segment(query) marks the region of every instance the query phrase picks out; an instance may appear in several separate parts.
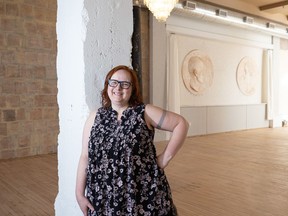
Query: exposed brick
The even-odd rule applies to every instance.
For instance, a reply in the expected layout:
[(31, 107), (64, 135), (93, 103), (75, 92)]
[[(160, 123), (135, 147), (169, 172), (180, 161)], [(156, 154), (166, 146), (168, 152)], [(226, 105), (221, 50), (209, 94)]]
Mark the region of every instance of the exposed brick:
[(0, 48), (6, 46), (5, 41), (5, 36), (4, 32), (2, 32), (4, 33), (0, 32)]
[(5, 6), (3, 2), (0, 2), (0, 15), (5, 15)]
[(32, 5), (22, 4), (20, 10), (20, 16), (24, 17), (25, 18), (33, 18), (34, 16), (34, 10)]
[(50, 39), (39, 36), (37, 37), (27, 37), (26, 40), (26, 47), (28, 48), (45, 49), (50, 49), (50, 51), (53, 47), (53, 41)]
[(32, 121), (26, 120), (28, 121), (23, 121), (19, 123), (19, 127), (18, 130), (20, 134), (28, 134), (32, 136), (32, 135), (35, 131), (34, 129), (34, 125), (33, 121)]
[(58, 115), (56, 120), (56, 117), (55, 120), (47, 120), (47, 130), (50, 131), (58, 131), (59, 129), (59, 124)]
[(22, 45), (22, 36), (18, 34), (8, 34), (7, 39), (7, 45), (10, 47), (16, 47), (20, 48)]
[(57, 47), (56, 28), (57, 0), (0, 0), (0, 98), (0, 159), (27, 156), (37, 154), (48, 153), (57, 151), (57, 141), (59, 130), (58, 108), (57, 101), (57, 84), (56, 63)]
[(18, 16), (19, 14), (19, 9), (17, 4), (9, 3), (7, 3), (6, 6), (6, 15), (11, 16)]
[(16, 114), (15, 110), (3, 110), (2, 113), (4, 122), (5, 121), (15, 121), (16, 119)]
[(37, 62), (38, 56), (37, 52), (33, 52), (27, 51), (29, 52), (25, 52), (25, 59), (27, 64), (36, 65), (37, 65)]
[(18, 121), (21, 120), (19, 121), (24, 120), (25, 120), (26, 116), (26, 112), (24, 108), (19, 108), (21, 109), (17, 109), (16, 114), (16, 120)]
[(37, 7), (39, 8), (36, 8), (34, 12), (35, 16), (35, 19), (42, 21), (46, 21), (46, 18), (48, 14), (47, 8), (43, 8)]
[(12, 150), (2, 150), (0, 151), (0, 155), (1, 159), (6, 159), (15, 158), (16, 156), (16, 150), (14, 149), (10, 149)]
[(37, 28), (37, 24), (33, 22), (24, 22), (23, 26), (25, 35), (30, 35), (28, 34), (35, 35), (36, 35), (38, 31)]
[(7, 136), (8, 129), (7, 128), (7, 123), (0, 123), (0, 135), (5, 136)]
[(3, 18), (1, 19), (0, 20), (0, 30), (7, 31), (11, 31), (18, 32), (19, 28), (19, 22), (18, 24), (17, 19), (13, 18)]
[(19, 134), (19, 126), (20, 126), (19, 122), (14, 121), (12, 122), (7, 122), (7, 134), (8, 132), (9, 136), (14, 135), (14, 136)]
[(57, 106), (57, 97), (56, 99), (55, 95), (36, 95), (35, 98), (35, 102), (34, 100), (35, 106), (39, 107), (40, 106), (46, 106), (50, 107), (53, 106)]
[(42, 81), (40, 80), (35, 80), (37, 81), (33, 81), (29, 82), (29, 85), (27, 86), (28, 90), (26, 91), (30, 94), (31, 93), (41, 93), (42, 91), (41, 92), (42, 85)]
[(56, 120), (54, 119), (58, 120), (58, 108), (45, 108), (43, 111), (43, 118), (45, 119), (54, 120), (52, 119)]
[(17, 149), (16, 156), (19, 157), (26, 157), (31, 155), (31, 148), (29, 147), (25, 147), (27, 148), (23, 148)]
[(6, 107), (6, 96), (2, 95), (0, 95), (0, 108), (2, 108)]
[(7, 108), (14, 107), (19, 107), (20, 103), (20, 96), (18, 95), (12, 95), (10, 94), (5, 97), (6, 106)]
[(52, 8), (49, 10), (47, 10), (46, 17), (46, 21), (52, 23), (56, 23), (57, 19), (57, 8)]
[(53, 80), (57, 80), (57, 73), (55, 73), (56, 69), (54, 65), (50, 66), (47, 66), (46, 69), (46, 79)]
[(42, 108), (35, 108), (37, 109), (32, 109), (30, 112), (30, 120), (38, 120), (42, 119)]
[(15, 84), (15, 93), (18, 94), (26, 94), (28, 91), (28, 83), (22, 80), (18, 80), (20, 81), (16, 81)]
[[(0, 78), (3, 77), (4, 77), (5, 73), (5, 68), (3, 64), (1, 64), (0, 67)], [(0, 87), (1, 85), (1, 80), (4, 81), (2, 80), (4, 79), (0, 79)], [(0, 54), (0, 60), (1, 58), (1, 52)], [(0, 94), (1, 92), (1, 87), (0, 89)]]
[[(37, 79), (41, 79), (46, 78), (46, 70), (47, 70), (45, 66), (35, 66), (33, 69), (33, 77)], [(55, 75), (55, 70), (54, 73)]]
[(23, 2), (26, 4), (35, 5), (41, 7), (47, 8), (48, 6), (48, 1), (46, 0), (24, 0)]
[(56, 30), (55, 25), (53, 25), (45, 23), (37, 23), (37, 33), (45, 37), (50, 36), (48, 37), (55, 38), (56, 34)]
[(50, 54), (46, 52), (41, 52), (43, 53), (38, 53), (38, 64), (41, 65), (47, 66), (51, 65), (51, 59)]
[(11, 64), (15, 63), (16, 58), (15, 57), (15, 52), (13, 51), (3, 51), (2, 53), (1, 51), (2, 59), (2, 63), (5, 64), (5, 63), (8, 64), (10, 63)]
[(17, 65), (6, 65), (5, 68), (5, 77), (20, 77), (20, 73), (19, 66)]
[(27, 108), (34, 107), (34, 95), (29, 95), (25, 94), (27, 95), (22, 95), (20, 99), (20, 107), (25, 107)]
[(19, 136), (18, 139), (18, 147), (22, 148), (25, 147), (29, 147), (31, 142), (30, 138), (31, 139), (32, 138), (28, 135), (21, 135), (23, 136)]

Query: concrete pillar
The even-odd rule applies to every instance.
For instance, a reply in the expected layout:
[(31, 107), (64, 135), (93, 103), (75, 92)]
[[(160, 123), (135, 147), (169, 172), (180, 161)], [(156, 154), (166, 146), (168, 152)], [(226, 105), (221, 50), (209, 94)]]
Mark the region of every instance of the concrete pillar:
[(58, 95), (60, 130), (58, 138), (58, 161), (59, 191), (55, 203), (55, 215), (64, 216), (82, 215), (78, 207), (75, 196), (75, 190), (76, 176), (78, 161), (81, 151), (82, 130), (86, 119), (90, 111), (98, 108), (101, 102), (100, 93), (103, 87), (103, 81), (108, 71), (113, 67), (119, 64), (123, 64), (131, 66), (131, 38), (133, 30), (133, 26), (132, 1), (122, 0), (79, 0), (75, 1), (65, 0), (58, 0), (57, 25), (58, 52), (57, 57)]

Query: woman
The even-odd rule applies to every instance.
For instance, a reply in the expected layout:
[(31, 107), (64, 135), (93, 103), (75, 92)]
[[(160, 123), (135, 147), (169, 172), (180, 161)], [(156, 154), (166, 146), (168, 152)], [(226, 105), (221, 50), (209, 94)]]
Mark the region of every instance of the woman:
[[(121, 215), (125, 216), (146, 215), (162, 216), (177, 215), (172, 199), (170, 188), (165, 175), (164, 169), (175, 155), (183, 143), (187, 135), (188, 125), (185, 119), (179, 115), (162, 109), (149, 104), (144, 105), (141, 98), (138, 81), (135, 72), (127, 66), (120, 65), (114, 68), (107, 74), (102, 95), (102, 107), (95, 112), (91, 113), (86, 122), (84, 127), (82, 145), (82, 151), (78, 167), (76, 187), (76, 197), (79, 205), (84, 215)], [(158, 157), (153, 143), (154, 133), (154, 128), (173, 132), (171, 138), (165, 149)]]

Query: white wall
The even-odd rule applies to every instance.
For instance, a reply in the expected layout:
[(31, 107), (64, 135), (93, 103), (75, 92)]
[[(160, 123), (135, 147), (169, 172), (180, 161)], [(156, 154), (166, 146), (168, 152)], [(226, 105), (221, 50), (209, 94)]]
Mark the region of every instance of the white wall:
[[(153, 62), (157, 62), (158, 66), (153, 65), (152, 74), (153, 83), (157, 84), (157, 89), (152, 90), (153, 98), (159, 104), (167, 108), (171, 105), (173, 111), (184, 110), (189, 119), (194, 113), (188, 113), (189, 107), (199, 111), (199, 121), (195, 125), (203, 125), (205, 133), (199, 129), (199, 134), (204, 134), (208, 132), (220, 132), (270, 126), (266, 116), (265, 105), (261, 98), (263, 93), (261, 93), (261, 75), (259, 77), (256, 94), (248, 97), (240, 93), (235, 80), (237, 64), (243, 55), (254, 53), (253, 56), (259, 64), (259, 70), (262, 70), (262, 57), (264, 50), (269, 49), (273, 50), (274, 59), (273, 72), (273, 122), (273, 126), (281, 126), (281, 120), (284, 116), (280, 114), (280, 110), (286, 109), (281, 102), (287, 99), (281, 94), (287, 90), (280, 89), (281, 80), (288, 74), (284, 72), (279, 73), (281, 65), (281, 60), (279, 50), (279, 38), (270, 34), (241, 27), (227, 23), (203, 18), (199, 17), (185, 17), (173, 13), (168, 19), (164, 27), (159, 28), (159, 24), (152, 22), (153, 33), (152, 37), (152, 41), (158, 40), (160, 43), (153, 42), (153, 50), (157, 51), (157, 55), (153, 55)], [(200, 48), (206, 50), (213, 58), (215, 65), (215, 80), (214, 86), (209, 90), (205, 96), (192, 96), (185, 88), (182, 82), (180, 75), (182, 61), (185, 55), (180, 51)], [(237, 110), (244, 106), (246, 110), (242, 115), (232, 121), (228, 114), (225, 118), (214, 120), (204, 118), (211, 116), (206, 113), (205, 116), (201, 115), (203, 106), (205, 110), (210, 110), (209, 106), (213, 106), (213, 112), (218, 110), (223, 114), (228, 107), (230, 111), (235, 109), (234, 115), (237, 116)], [(180, 80), (178, 86), (170, 83), (176, 80)], [(163, 97), (158, 97), (160, 91)], [(192, 129), (193, 125), (191, 125), (190, 130), (192, 135)], [(178, 97), (174, 92), (179, 92)], [(245, 116), (245, 122), (241, 118)], [(250, 119), (255, 117), (254, 122)], [(178, 53), (173, 53), (175, 49)], [(203, 118), (207, 121), (203, 123)], [(197, 110), (197, 106), (202, 106), (198, 109)], [(234, 79), (234, 83), (230, 82)], [(244, 125), (239, 127), (236, 125)], [(216, 121), (219, 125), (215, 124)]]
[(101, 100), (100, 93), (103, 87), (103, 81), (108, 71), (113, 67), (119, 64), (131, 65), (131, 39), (133, 28), (132, 1), (122, 0), (115, 1), (113, 0), (79, 0), (75, 1), (65, 0), (58, 0), (57, 27), (58, 50), (57, 63), (58, 89), (58, 96), (60, 127), (60, 133), (58, 137), (58, 160), (59, 192), (55, 201), (55, 215), (64, 216), (82, 215), (75, 198), (75, 184), (78, 161), (81, 151), (81, 143), (83, 126), (89, 111), (98, 108)]

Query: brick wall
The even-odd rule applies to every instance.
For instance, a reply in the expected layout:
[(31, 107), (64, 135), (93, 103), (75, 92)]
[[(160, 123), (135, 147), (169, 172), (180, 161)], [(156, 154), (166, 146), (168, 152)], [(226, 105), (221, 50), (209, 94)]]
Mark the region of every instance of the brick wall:
[(4, 159), (56, 152), (57, 148), (57, 139), (59, 131), (57, 96), (56, 57), (57, 49), (56, 26), (57, 0), (0, 0), (0, 159)]

